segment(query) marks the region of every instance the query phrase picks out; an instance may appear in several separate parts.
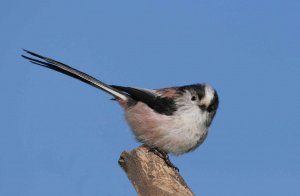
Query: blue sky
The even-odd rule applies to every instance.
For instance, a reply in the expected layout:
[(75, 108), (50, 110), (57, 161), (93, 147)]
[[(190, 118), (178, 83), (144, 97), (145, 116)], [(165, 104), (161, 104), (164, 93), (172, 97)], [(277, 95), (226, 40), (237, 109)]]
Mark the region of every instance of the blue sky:
[(64, 62), (110, 84), (124, 85), (149, 88), (157, 88), (203, 82), (213, 85), (219, 92), (220, 106), (205, 143), (194, 152), (178, 157), (171, 156), (172, 162), (180, 168), (180, 172), (192, 189), (198, 195), (299, 195), (300, 169), (300, 128), (299, 123), (300, 77), (300, 2), (291, 0), (217, 1), (212, 0), (190, 1), (65, 1), (11, 0), (2, 2), (0, 9), (1, 34), (0, 39), (0, 87), (2, 91), (0, 98), (0, 195), (13, 196), (50, 196), (134, 195), (135, 191), (117, 163), (121, 151), (139, 147), (123, 118), (122, 109), (110, 100), (110, 96), (81, 82), (50, 70), (30, 64), (20, 57), (23, 47)]

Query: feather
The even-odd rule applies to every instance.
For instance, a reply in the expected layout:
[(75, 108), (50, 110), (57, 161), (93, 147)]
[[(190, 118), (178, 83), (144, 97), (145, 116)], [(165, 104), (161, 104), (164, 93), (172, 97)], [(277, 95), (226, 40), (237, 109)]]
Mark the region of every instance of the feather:
[(142, 102), (146, 104), (155, 111), (161, 114), (167, 115), (171, 115), (175, 113), (177, 109), (177, 107), (175, 102), (173, 98), (167, 97), (163, 97), (151, 91), (146, 89), (137, 88), (120, 86), (112, 85), (112, 87), (119, 90), (127, 93), (130, 97), (136, 101), (138, 101)]
[(119, 99), (126, 100), (128, 99), (128, 96), (124, 93), (108, 85), (89, 75), (85, 73), (71, 67), (65, 64), (52, 59), (24, 49), (25, 52), (35, 57), (37, 57), (40, 59), (37, 59), (23, 55), (20, 55), (24, 58), (28, 60), (32, 63), (38, 65), (57, 71), (65, 74), (72, 77), (80, 80), (97, 88), (107, 92), (115, 97), (118, 97)]

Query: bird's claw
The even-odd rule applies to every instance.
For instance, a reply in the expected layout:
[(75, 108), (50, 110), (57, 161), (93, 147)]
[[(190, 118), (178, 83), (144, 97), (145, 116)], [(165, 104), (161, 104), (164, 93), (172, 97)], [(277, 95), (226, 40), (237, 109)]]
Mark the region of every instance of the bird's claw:
[(149, 152), (152, 152), (164, 160), (166, 164), (170, 167), (174, 169), (178, 172), (179, 172), (179, 169), (171, 162), (167, 153), (157, 148), (149, 147)]

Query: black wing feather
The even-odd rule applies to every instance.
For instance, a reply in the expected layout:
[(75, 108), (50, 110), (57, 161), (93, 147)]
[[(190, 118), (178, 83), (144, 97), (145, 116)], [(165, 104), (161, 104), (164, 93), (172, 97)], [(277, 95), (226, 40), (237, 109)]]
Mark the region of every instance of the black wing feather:
[(140, 89), (129, 87), (120, 86), (114, 85), (110, 85), (114, 88), (127, 93), (131, 98), (137, 101), (140, 101), (146, 104), (155, 111), (161, 114), (170, 115), (172, 115), (177, 109), (175, 102), (172, 98), (166, 97), (162, 97), (147, 91)]

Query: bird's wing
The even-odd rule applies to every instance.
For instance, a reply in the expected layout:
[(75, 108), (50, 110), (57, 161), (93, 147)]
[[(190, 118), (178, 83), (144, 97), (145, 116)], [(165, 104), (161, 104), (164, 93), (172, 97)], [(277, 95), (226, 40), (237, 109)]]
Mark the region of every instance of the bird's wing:
[(142, 102), (146, 104), (155, 111), (161, 114), (168, 115), (172, 115), (177, 109), (174, 99), (167, 97), (163, 97), (158, 94), (155, 90), (144, 89), (140, 88), (127, 87), (114, 85), (111, 85), (112, 87), (128, 94), (134, 100)]

